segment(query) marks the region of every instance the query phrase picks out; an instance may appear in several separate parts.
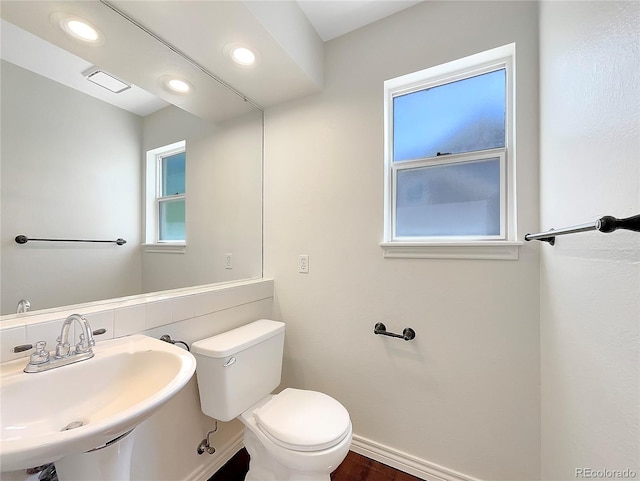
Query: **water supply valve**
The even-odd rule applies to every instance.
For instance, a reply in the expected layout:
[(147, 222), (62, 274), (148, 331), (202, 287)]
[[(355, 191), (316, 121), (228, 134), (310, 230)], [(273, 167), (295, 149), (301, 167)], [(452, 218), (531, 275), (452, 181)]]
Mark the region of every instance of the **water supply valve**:
[(215, 421), (214, 429), (208, 432), (206, 438), (202, 440), (198, 446), (197, 450), (197, 454), (200, 455), (204, 454), (205, 450), (209, 454), (214, 454), (216, 451), (214, 447), (211, 444), (209, 439), (212, 434), (216, 432), (218, 428), (217, 421)]

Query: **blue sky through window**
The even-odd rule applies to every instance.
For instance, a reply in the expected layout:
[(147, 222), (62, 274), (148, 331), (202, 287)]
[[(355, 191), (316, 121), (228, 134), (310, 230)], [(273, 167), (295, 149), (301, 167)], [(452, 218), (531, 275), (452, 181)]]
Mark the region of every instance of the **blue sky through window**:
[(502, 69), (496, 71), (422, 90), (394, 98), (393, 113), (393, 150), (394, 162), (436, 156), (437, 152), (446, 153), (460, 153), (505, 147), (505, 137), (506, 72)]
[(162, 169), (163, 173), (162, 178), (162, 183), (163, 187), (162, 192), (162, 196), (181, 194), (185, 194), (185, 168), (186, 152), (182, 152), (162, 158)]

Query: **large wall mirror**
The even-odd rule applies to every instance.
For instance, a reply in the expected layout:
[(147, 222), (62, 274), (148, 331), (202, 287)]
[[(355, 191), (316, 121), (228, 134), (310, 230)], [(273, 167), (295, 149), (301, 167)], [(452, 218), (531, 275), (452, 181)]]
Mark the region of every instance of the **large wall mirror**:
[[(204, 284), (262, 277), (262, 176), (263, 112), (252, 102), (162, 40), (162, 33), (142, 28), (145, 21), (123, 11), (127, 2), (110, 3), (94, 1), (60, 2), (15, 1), (2, 3), (1, 128), (1, 313), (5, 319), (14, 316), (20, 299), (28, 299), (32, 312), (62, 306)], [(148, 168), (147, 152), (182, 141), (186, 144), (184, 207), (185, 243), (161, 242), (148, 236), (147, 221), (157, 214), (152, 206), (147, 213), (147, 199), (155, 184), (146, 177), (157, 167)], [(78, 40), (60, 28), (65, 16), (85, 19), (98, 29), (100, 38), (91, 45)], [(119, 94), (87, 81), (87, 73), (96, 67), (131, 86)], [(14, 239), (20, 234), (32, 239), (126, 240), (126, 244), (34, 241), (19, 245)], [(192, 90), (188, 93), (171, 92), (166, 81), (173, 77), (185, 80)], [(180, 222), (180, 214), (169, 214), (167, 222)], [(147, 2), (130, 2), (140, 9)]]

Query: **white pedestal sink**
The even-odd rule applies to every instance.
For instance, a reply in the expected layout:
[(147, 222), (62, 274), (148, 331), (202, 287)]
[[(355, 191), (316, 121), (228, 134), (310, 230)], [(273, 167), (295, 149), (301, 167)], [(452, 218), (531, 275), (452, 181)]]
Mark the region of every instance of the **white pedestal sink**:
[(136, 335), (98, 342), (94, 348), (95, 356), (91, 359), (39, 373), (23, 373), (27, 360), (23, 359), (3, 364), (0, 381), (0, 465), (3, 471), (21, 470), (55, 461), (60, 481), (86, 480), (125, 481), (129, 478), (131, 452), (135, 432), (123, 436), (154, 413), (187, 383), (195, 371), (195, 359), (190, 353), (174, 345), (142, 335)]

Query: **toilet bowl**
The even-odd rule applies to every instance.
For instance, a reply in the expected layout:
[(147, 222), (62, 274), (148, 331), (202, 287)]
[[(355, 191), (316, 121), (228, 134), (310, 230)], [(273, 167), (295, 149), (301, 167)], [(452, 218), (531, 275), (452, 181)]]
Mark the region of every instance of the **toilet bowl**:
[(197, 361), (196, 371), (203, 413), (221, 421), (228, 421), (237, 417), (245, 426), (244, 443), (250, 456), (250, 468), (245, 481), (330, 481), (330, 475), (347, 455), (352, 440), (352, 427), (348, 412), (337, 400), (320, 392), (288, 388), (275, 395), (269, 393), (280, 384), (284, 335), (284, 323), (262, 319), (233, 330), (193, 343), (192, 351)]
[[(331, 397), (318, 392), (292, 389), (286, 389), (278, 395), (268, 397), (239, 416), (245, 426), (244, 443), (251, 457), (251, 476), (246, 477), (246, 481), (296, 480), (324, 481), (329, 479), (329, 474), (337, 468), (347, 455), (351, 443), (352, 427), (346, 409)], [(270, 470), (266, 473), (259, 469), (264, 465), (268, 465)], [(276, 474), (273, 478), (266, 476)]]

